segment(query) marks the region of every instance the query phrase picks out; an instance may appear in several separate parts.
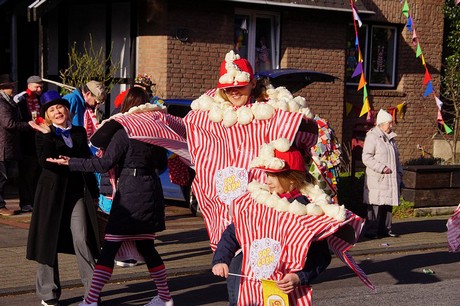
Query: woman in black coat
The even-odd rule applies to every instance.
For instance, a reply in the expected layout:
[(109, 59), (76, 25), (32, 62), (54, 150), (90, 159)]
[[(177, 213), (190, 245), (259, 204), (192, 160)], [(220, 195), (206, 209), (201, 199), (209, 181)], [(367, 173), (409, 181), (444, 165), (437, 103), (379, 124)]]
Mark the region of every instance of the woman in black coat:
[(89, 291), (92, 274), (95, 264), (95, 258), (99, 253), (95, 205), (94, 200), (98, 198), (98, 188), (94, 173), (71, 172), (67, 169), (46, 161), (47, 158), (56, 158), (62, 155), (84, 158), (90, 157), (90, 151), (86, 139), (86, 132), (84, 128), (76, 126), (72, 126), (70, 122), (69, 103), (60, 97), (57, 92), (48, 93), (50, 100), (41, 107), (41, 117), (45, 118), (46, 124), (39, 125), (34, 122), (28, 123), (34, 128), (41, 132), (36, 134), (36, 144), (38, 160), (43, 169), (38, 182), (29, 233), (27, 249), (27, 258), (38, 262), (38, 268), (36, 286), (37, 293), (42, 300), (42, 305), (58, 305), (60, 294), (60, 289), (58, 265), (58, 253), (76, 254), (77, 262), (81, 278), (87, 292)]
[[(59, 164), (66, 165), (73, 171), (106, 172), (116, 166), (120, 174), (107, 225), (102, 251), (95, 268), (90, 291), (81, 305), (96, 305), (103, 287), (110, 278), (113, 271), (115, 257), (123, 242), (134, 241), (138, 251), (144, 258), (150, 274), (156, 285), (159, 294), (148, 305), (173, 305), (166, 278), (166, 270), (162, 260), (154, 246), (154, 233), (165, 229), (165, 215), (162, 189), (160, 180), (155, 169), (165, 169), (167, 160), (166, 150), (160, 147), (129, 138), (122, 126), (114, 120), (110, 120), (102, 125), (92, 138), (92, 142), (98, 133), (109, 143), (102, 157), (89, 159), (75, 158), (63, 158), (53, 161)], [(134, 87), (129, 90), (122, 104), (121, 113), (128, 111), (131, 107), (140, 105), (148, 101), (147, 93), (141, 88)], [(97, 146), (101, 145), (93, 143)]]

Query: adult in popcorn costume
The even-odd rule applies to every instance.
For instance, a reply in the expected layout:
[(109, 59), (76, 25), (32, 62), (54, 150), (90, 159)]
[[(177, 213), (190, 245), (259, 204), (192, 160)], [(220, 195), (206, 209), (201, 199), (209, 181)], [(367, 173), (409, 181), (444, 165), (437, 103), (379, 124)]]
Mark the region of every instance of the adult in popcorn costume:
[[(359, 234), (363, 220), (340, 206), (329, 204), (325, 210), (317, 205), (309, 206), (321, 217), (313, 216), (313, 223), (291, 220), (283, 213), (270, 209), (281, 216), (265, 217), (251, 210), (255, 203), (247, 192), (249, 188), (248, 183), (254, 181), (265, 182), (265, 172), (258, 168), (250, 168), (250, 162), (260, 156), (265, 145), (280, 139), (289, 146), (294, 145), (306, 156), (309, 152), (311, 147), (316, 144), (318, 128), (304, 98), (294, 96), (284, 87), (274, 88), (270, 85), (258, 83), (254, 78), (252, 67), (247, 60), (230, 51), (221, 65), (217, 88), (207, 92), (191, 103), (192, 110), (184, 119), (187, 131), (187, 140), (192, 163), (195, 167), (196, 174), (192, 187), (201, 209), (207, 228), (210, 239), (211, 247), (214, 251), (223, 233), (230, 224), (234, 222), (236, 238), (243, 251), (242, 261), (237, 261), (238, 255), (230, 262), (229, 273), (241, 273), (246, 276), (251, 274), (248, 257), (251, 242), (255, 240), (256, 230), (259, 226), (252, 227), (251, 222), (263, 222), (259, 227), (272, 230), (279, 227), (281, 217), (285, 218), (284, 225), (297, 224), (315, 226), (286, 232), (288, 237), (293, 233), (303, 233), (304, 235), (292, 234), (307, 247), (314, 240), (321, 240), (342, 228), (347, 234), (347, 241), (334, 237), (328, 240), (329, 247), (354, 270), (369, 287), (374, 287), (346, 251), (352, 246)], [(236, 282), (228, 281), (231, 303), (241, 305), (262, 305), (260, 283), (248, 285), (248, 279), (235, 277)], [(280, 261), (280, 266), (270, 278), (279, 280), (290, 271), (299, 271), (303, 269), (308, 248), (296, 249), (297, 260), (291, 262), (297, 264), (292, 267)], [(310, 303), (311, 291), (303, 289), (292, 294), (297, 304), (302, 305)], [(344, 218), (337, 220), (324, 214), (329, 208)], [(307, 218), (288, 213), (293, 218)], [(233, 294), (239, 291), (245, 294)]]

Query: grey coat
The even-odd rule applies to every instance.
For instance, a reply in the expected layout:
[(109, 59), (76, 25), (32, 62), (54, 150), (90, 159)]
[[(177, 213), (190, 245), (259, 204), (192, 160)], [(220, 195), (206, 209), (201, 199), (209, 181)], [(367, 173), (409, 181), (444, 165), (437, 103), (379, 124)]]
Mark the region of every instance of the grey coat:
[(32, 131), (32, 129), (27, 122), (19, 122), (19, 108), (12, 98), (7, 95), (0, 89), (0, 161), (16, 160), (20, 160), (22, 156), (21, 157), (19, 138), (19, 132), (24, 131)]
[[(390, 205), (395, 206), (399, 205), (400, 187), (403, 173), (399, 158), (399, 152), (394, 139), (396, 135), (393, 131), (389, 134), (384, 133), (377, 125), (369, 131), (366, 136), (363, 149), (362, 160), (366, 167), (364, 188), (363, 201), (365, 203), (375, 205)], [(385, 166), (392, 170), (392, 174), (386, 174), (382, 173)]]

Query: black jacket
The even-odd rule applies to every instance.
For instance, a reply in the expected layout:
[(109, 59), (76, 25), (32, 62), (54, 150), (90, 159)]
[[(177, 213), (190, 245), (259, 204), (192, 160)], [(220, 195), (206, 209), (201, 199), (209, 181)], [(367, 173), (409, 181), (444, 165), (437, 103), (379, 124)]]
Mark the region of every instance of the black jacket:
[[(103, 125), (97, 135), (107, 135), (109, 144), (101, 158), (94, 157), (90, 159), (71, 158), (69, 166), (72, 171), (101, 172), (106, 172), (116, 165), (120, 174), (117, 185), (117, 190), (115, 194), (106, 229), (106, 234), (127, 235), (148, 234), (165, 230), (165, 218), (163, 193), (160, 180), (154, 169), (164, 169), (166, 165), (166, 149), (139, 141), (130, 139), (120, 124), (112, 120)], [(105, 133), (104, 129), (114, 131), (113, 137), (110, 132)], [(99, 147), (105, 147), (98, 145), (97, 140), (95, 145)]]
[(66, 146), (62, 137), (55, 134), (55, 128), (51, 126), (51, 132), (46, 134), (37, 133), (36, 138), (37, 155), (40, 164), (43, 168), (37, 185), (34, 203), (34, 209), (30, 225), (27, 249), (27, 258), (43, 264), (54, 265), (56, 253), (74, 253), (70, 223), (70, 218), (73, 208), (75, 198), (84, 198), (88, 218), (87, 231), (87, 240), (90, 245), (94, 258), (99, 254), (99, 247), (95, 204), (93, 200), (98, 198), (97, 182), (93, 173), (72, 172), (66, 167), (47, 162), (46, 158), (56, 158), (60, 155), (85, 158), (90, 156), (90, 152), (86, 138), (86, 132), (83, 127), (73, 126), (71, 130), (71, 136), (73, 144), (72, 149)]

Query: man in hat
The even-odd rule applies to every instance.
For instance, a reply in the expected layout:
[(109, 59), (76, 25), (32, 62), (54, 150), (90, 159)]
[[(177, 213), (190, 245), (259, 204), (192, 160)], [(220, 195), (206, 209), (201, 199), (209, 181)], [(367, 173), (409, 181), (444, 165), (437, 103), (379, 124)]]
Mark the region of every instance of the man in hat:
[[(41, 168), (38, 162), (35, 144), (35, 133), (34, 129), (29, 131), (20, 132), (20, 148), (22, 155), (22, 159), (18, 166), (20, 182), (19, 187), (19, 195), (21, 212), (31, 212), (32, 210), (36, 186), (41, 172)], [(43, 86), (43, 81), (40, 76), (32, 75), (27, 80), (27, 89), (19, 94), (15, 95), (13, 99), (18, 105), (20, 113), (20, 121), (25, 122), (36, 119), (40, 109), (39, 99), (42, 94)]]
[(11, 215), (14, 213), (6, 207), (6, 203), (4, 197), (4, 188), (8, 179), (8, 175), (14, 166), (14, 162), (21, 158), (21, 153), (19, 149), (19, 132), (25, 131), (29, 131), (32, 129), (27, 122), (21, 122), (18, 105), (13, 100), (13, 94), (16, 82), (13, 82), (8, 74), (1, 74), (0, 77), (0, 215)]
[(96, 107), (105, 101), (106, 97), (106, 90), (104, 84), (95, 80), (91, 80), (80, 88), (76, 88), (73, 92), (62, 97), (70, 102), (70, 111), (72, 115), (72, 125), (77, 126), (83, 126), (87, 131), (88, 140), (97, 128), (99, 123), (96, 114)]

